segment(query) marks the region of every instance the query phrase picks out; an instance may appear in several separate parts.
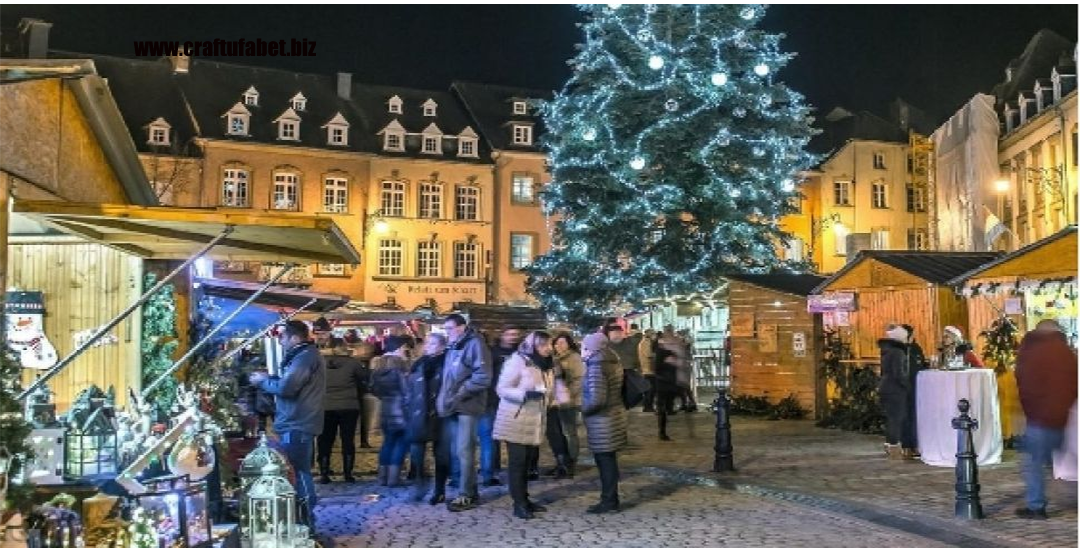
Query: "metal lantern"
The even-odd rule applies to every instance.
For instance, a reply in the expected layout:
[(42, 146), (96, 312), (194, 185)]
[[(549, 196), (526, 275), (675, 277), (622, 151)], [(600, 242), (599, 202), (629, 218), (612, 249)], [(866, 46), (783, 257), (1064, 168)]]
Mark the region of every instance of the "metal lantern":
[(247, 546), (254, 548), (275, 548), (292, 547), (296, 533), (295, 518), (296, 492), (288, 480), (280, 475), (281, 469), (275, 464), (268, 464), (263, 467), (261, 476), (256, 479), (247, 490), (244, 498), (247, 504), (248, 516), (245, 526)]
[(262, 434), (257, 446), (243, 458), (238, 472), (242, 490), (246, 491), (253, 481), (263, 475), (263, 467), (269, 464), (277, 465), (281, 474), (286, 476), (290, 469), (290, 465), (285, 455), (269, 446), (269, 442), (265, 434)]
[(150, 491), (135, 497), (138, 505), (146, 511), (154, 521), (154, 526), (159, 538), (159, 543), (165, 547), (180, 547), (193, 548), (203, 546), (211, 540), (211, 525), (207, 505), (206, 486), (204, 482), (192, 482), (185, 476), (166, 476), (144, 481)]
[(108, 413), (111, 409), (104, 407), (98, 407), (81, 423), (77, 419), (69, 425), (64, 437), (64, 477), (77, 479), (101, 476), (114, 476), (118, 470), (118, 449), (117, 432)]

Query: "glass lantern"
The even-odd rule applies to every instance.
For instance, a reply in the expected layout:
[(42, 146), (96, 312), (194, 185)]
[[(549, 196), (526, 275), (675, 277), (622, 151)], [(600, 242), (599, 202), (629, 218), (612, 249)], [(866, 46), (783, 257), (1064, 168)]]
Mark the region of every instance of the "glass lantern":
[(243, 525), (249, 548), (281, 548), (293, 546), (295, 526), (295, 506), (296, 494), (294, 489), (287, 479), (280, 475), (280, 467), (275, 464), (267, 464), (262, 471), (262, 475), (253, 482), (247, 490), (244, 498), (248, 512), (247, 521)]
[(246, 491), (253, 482), (262, 475), (264, 467), (269, 464), (276, 464), (279, 468), (279, 472), (287, 477), (290, 470), (290, 465), (284, 454), (271, 447), (265, 433), (260, 436), (259, 444), (243, 458), (238, 471), (242, 490)]
[(65, 478), (80, 479), (89, 477), (114, 476), (118, 470), (118, 443), (116, 430), (104, 407), (100, 407), (93, 411), (84, 423), (73, 422), (64, 434), (64, 474)]
[(204, 482), (192, 482), (185, 476), (166, 476), (145, 481), (150, 492), (135, 496), (137, 502), (154, 520), (160, 543), (163, 547), (180, 547), (193, 548), (203, 546), (211, 539), (211, 524), (207, 508), (206, 486)]

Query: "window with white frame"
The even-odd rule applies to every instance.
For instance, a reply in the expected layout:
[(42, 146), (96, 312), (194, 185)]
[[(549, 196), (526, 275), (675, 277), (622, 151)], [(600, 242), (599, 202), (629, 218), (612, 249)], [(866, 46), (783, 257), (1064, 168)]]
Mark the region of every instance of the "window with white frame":
[(926, 189), (922, 186), (917, 186), (911, 183), (906, 184), (907, 208), (907, 212), (926, 212)]
[(796, 262), (802, 262), (804, 259), (804, 242), (799, 237), (791, 237), (784, 247), (784, 258), (789, 261)]
[(245, 105), (250, 106), (258, 106), (259, 93), (253, 86), (243, 93), (243, 101)]
[(455, 195), (455, 219), (460, 220), (479, 220), (479, 200), (480, 190), (476, 187), (463, 185), (456, 188)]
[(441, 207), (443, 195), (443, 185), (431, 182), (425, 182), (420, 184), (419, 217), (426, 219), (437, 219), (442, 217)]
[(424, 135), (422, 142), (422, 153), (435, 154), (441, 154), (441, 136), (433, 135)]
[(436, 241), (422, 241), (417, 243), (417, 277), (441, 277), (441, 243)]
[(149, 144), (154, 145), (169, 145), (169, 133), (168, 128), (151, 126), (150, 131), (150, 135)]
[(329, 145), (345, 146), (348, 145), (348, 133), (349, 123), (339, 112), (322, 127), (327, 129), (327, 141)]
[(531, 125), (514, 124), (513, 127), (513, 144), (518, 145), (532, 145), (532, 133), (533, 129)]
[(511, 233), (511, 265), (512, 269), (520, 270), (526, 268), (532, 263), (534, 255), (535, 237), (533, 234), (523, 233)]
[(527, 103), (524, 101), (513, 101), (513, 115), (528, 115), (528, 110)]
[(402, 114), (403, 112), (402, 105), (403, 107), (403, 102), (400, 97), (395, 95), (387, 101), (388, 107), (388, 112), (395, 114)]
[(392, 132), (388, 132), (384, 134), (384, 150), (389, 151), (395, 151), (399, 152), (404, 151), (404, 133)]
[(909, 250), (928, 250), (928, 233), (926, 229), (918, 228), (912, 228), (907, 231), (907, 246)]
[(306, 103), (307, 99), (305, 97), (302, 93), (297, 93), (290, 101), (290, 105), (292, 109), (296, 111), (301, 112), (306, 110)]
[(838, 206), (851, 206), (851, 181), (834, 181), (834, 204)]
[(279, 139), (284, 140), (298, 140), (298, 129), (299, 121), (283, 120), (279, 122)]
[(477, 157), (477, 146), (478, 140), (475, 138), (459, 138), (458, 142), (459, 144), (458, 156), (465, 157)]
[(299, 174), (291, 172), (276, 172), (274, 175), (274, 183), (272, 209), (293, 211), (298, 210)]
[(880, 209), (887, 208), (888, 204), (887, 200), (888, 194), (888, 187), (885, 181), (879, 180), (872, 183), (872, 207)]
[(454, 276), (457, 278), (475, 278), (478, 276), (479, 258), (479, 245), (474, 242), (456, 242), (454, 245)]
[(246, 169), (230, 168), (223, 171), (222, 189), (221, 198), (221, 205), (228, 207), (248, 207), (249, 187), (249, 173)]
[(833, 226), (835, 241), (835, 254), (838, 256), (846, 256), (848, 251), (847, 242), (847, 238), (850, 232), (850, 231), (846, 226), (841, 223), (838, 223)]
[(873, 165), (874, 169), (882, 170), (886, 169), (885, 162), (885, 152), (873, 152)]
[(874, 229), (871, 234), (871, 248), (874, 250), (891, 250), (890, 239), (890, 231), (887, 229)]
[(405, 192), (405, 183), (400, 181), (383, 181), (381, 192), (381, 211), (383, 216), (404, 217)]
[(326, 177), (324, 181), (324, 211), (332, 213), (346, 213), (348, 210), (348, 182), (346, 178), (340, 177)]
[(245, 136), (249, 135), (249, 126), (251, 113), (242, 103), (238, 102), (227, 112), (223, 116), (226, 120), (226, 135)]
[(519, 173), (512, 174), (512, 191), (511, 198), (513, 203), (526, 204), (533, 204), (535, 201), (535, 179), (531, 173)]
[(346, 267), (346, 264), (318, 264), (317, 271), (320, 276), (333, 276), (342, 277), (348, 275)]
[(423, 109), (423, 115), (427, 117), (432, 117), (436, 116), (437, 108), (437, 104), (433, 99), (429, 99), (422, 105)]
[(401, 276), (403, 273), (403, 245), (401, 240), (395, 239), (382, 239), (379, 241), (378, 256), (378, 274), (384, 276)]

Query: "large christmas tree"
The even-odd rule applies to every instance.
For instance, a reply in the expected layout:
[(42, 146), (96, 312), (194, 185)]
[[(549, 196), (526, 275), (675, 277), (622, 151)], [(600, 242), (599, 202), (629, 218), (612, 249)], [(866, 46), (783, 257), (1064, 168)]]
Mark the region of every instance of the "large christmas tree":
[(621, 305), (638, 305), (647, 299), (707, 291), (715, 287), (721, 274), (736, 272), (763, 272), (784, 266), (774, 251), (787, 238), (778, 226), (779, 217), (791, 211), (799, 171), (813, 163), (804, 148), (812, 134), (810, 113), (801, 96), (773, 78), (792, 56), (778, 51), (781, 36), (754, 29), (765, 12), (762, 5), (614, 5), (586, 5), (585, 42), (571, 63), (575, 72), (563, 91), (544, 107), (545, 136), (543, 144), (551, 159), (552, 182), (543, 194), (545, 212), (555, 220), (552, 251), (538, 258), (529, 269), (529, 288), (552, 313), (587, 325)]

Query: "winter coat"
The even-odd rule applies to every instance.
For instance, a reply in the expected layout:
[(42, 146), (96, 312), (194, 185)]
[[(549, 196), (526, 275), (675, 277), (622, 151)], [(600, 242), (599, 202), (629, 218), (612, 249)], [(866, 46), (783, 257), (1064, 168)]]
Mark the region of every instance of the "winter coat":
[[(546, 426), (547, 408), (553, 400), (554, 386), (554, 369), (543, 371), (522, 353), (515, 353), (504, 364), (496, 389), (500, 399), (493, 430), (493, 439), (522, 445), (539, 446), (543, 442)], [(537, 390), (541, 388), (544, 392), (544, 398), (535, 400), (526, 400), (525, 395), (527, 391)]]
[(462, 337), (447, 348), (446, 356), (440, 390), (437, 402), (438, 416), (445, 417), (457, 414), (476, 416), (482, 416), (486, 410), (487, 390), (492, 384), (492, 364), (490, 350), (482, 338), (470, 327)]
[(640, 342), (640, 338), (634, 337), (628, 337), (617, 343), (610, 343), (608, 348), (617, 355), (620, 363), (624, 369), (640, 370), (640, 364), (638, 354), (638, 345)]
[(408, 376), (407, 389), (407, 425), (408, 438), (411, 443), (420, 443), (428, 441), (434, 441), (439, 430), (440, 424), (435, 405), (441, 383), (442, 371), (445, 359), (445, 352), (434, 355), (425, 355), (415, 361)]
[(306, 342), (297, 345), (286, 351), (282, 361), (282, 377), (272, 377), (260, 382), (259, 387), (262, 391), (275, 396), (276, 405), (274, 427), (275, 433), (282, 434), (291, 431), (298, 431), (314, 436), (322, 433), (324, 417), (323, 404), (326, 387), (326, 372), (324, 360), (313, 343)]
[(676, 393), (678, 390), (678, 354), (668, 346), (662, 346), (658, 345), (655, 349), (654, 357), (655, 391), (659, 394)]
[(406, 380), (407, 370), (405, 359), (391, 355), (384, 355), (374, 359), (375, 369), (372, 380), (372, 390), (374, 394), (380, 401), (380, 427), (384, 432), (405, 429), (407, 424), (405, 411), (407, 406)]
[(622, 394), (623, 371), (615, 354), (609, 350), (604, 349), (585, 359), (585, 375), (582, 411), (587, 432), (587, 439), (589, 447), (593, 453), (615, 452), (626, 446), (628, 426), (627, 412), (623, 403)]
[(907, 357), (909, 368), (909, 387), (912, 391), (912, 395), (914, 395), (918, 373), (928, 368), (928, 362), (920, 345), (916, 342), (911, 342), (908, 346)]
[(879, 395), (906, 395), (912, 390), (912, 369), (909, 363), (908, 350), (910, 345), (888, 338), (878, 340), (878, 345), (881, 351), (881, 379), (879, 385)]
[(1023, 337), (1017, 353), (1017, 365), (1015, 373), (1021, 405), (1028, 421), (1040, 427), (1060, 429), (1066, 426), (1070, 409), (1077, 399), (1077, 355), (1060, 332), (1036, 332), (1032, 331)]
[(637, 352), (642, 371), (643, 376), (655, 375), (655, 341), (649, 338), (643, 338), (639, 344)]
[(332, 355), (324, 358), (326, 362), (326, 392), (323, 403), (324, 411), (351, 410), (360, 410), (360, 397), (366, 390), (369, 381), (359, 360), (347, 355)]
[(582, 404), (583, 385), (585, 370), (584, 364), (579, 353), (572, 351), (568, 351), (563, 355), (555, 357), (556, 389), (556, 403), (561, 406), (580, 408)]

